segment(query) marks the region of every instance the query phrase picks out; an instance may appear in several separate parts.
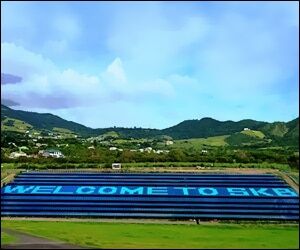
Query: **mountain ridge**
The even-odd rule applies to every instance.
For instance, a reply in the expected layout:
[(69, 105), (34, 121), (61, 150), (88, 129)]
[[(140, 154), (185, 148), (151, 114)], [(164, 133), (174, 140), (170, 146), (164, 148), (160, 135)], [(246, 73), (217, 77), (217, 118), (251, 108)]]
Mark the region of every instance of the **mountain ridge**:
[[(40, 113), (28, 111), (16, 110), (1, 104), (1, 125), (5, 119), (17, 119), (29, 124), (35, 129), (53, 131), (54, 128), (58, 128), (67, 129), (83, 137), (89, 137), (101, 135), (111, 131), (114, 131), (123, 137), (132, 138), (149, 138), (165, 136), (169, 136), (175, 139), (206, 138), (211, 136), (228, 135), (234, 135), (242, 131), (246, 128), (255, 131), (260, 131), (269, 138), (281, 144), (290, 143), (295, 144), (299, 141), (299, 117), (287, 122), (272, 122), (274, 123), (253, 120), (251, 119), (244, 119), (236, 122), (231, 120), (223, 121), (219, 121), (210, 117), (206, 117), (199, 119), (185, 120), (173, 126), (163, 129), (137, 128), (112, 127), (106, 128), (98, 128), (94, 129), (75, 122), (66, 120), (56, 115), (49, 113)], [(242, 135), (244, 141), (248, 135)]]

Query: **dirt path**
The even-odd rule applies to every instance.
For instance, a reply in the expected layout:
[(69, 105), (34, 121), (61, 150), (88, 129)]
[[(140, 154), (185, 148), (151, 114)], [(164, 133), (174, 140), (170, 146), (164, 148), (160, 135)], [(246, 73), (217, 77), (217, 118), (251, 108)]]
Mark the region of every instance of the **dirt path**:
[[(112, 218), (70, 218), (72, 217), (67, 218), (63, 218), (55, 217), (57, 218), (36, 217), (2, 217), (1, 220), (24, 221), (49, 221), (53, 222), (57, 221), (58, 222), (62, 221), (69, 222), (83, 222), (104, 223), (119, 223), (140, 224), (187, 224), (192, 225), (197, 223), (193, 220), (181, 220), (159, 219), (142, 219), (120, 218), (116, 219)], [(208, 223), (210, 224), (213, 222), (209, 221)]]
[(64, 242), (56, 241), (49, 240), (45, 238), (35, 236), (25, 233), (6, 228), (1, 228), (1, 231), (16, 237), (18, 239), (17, 243), (1, 245), (1, 249), (82, 249), (84, 248), (78, 246), (65, 243)]
[(291, 179), (291, 177), (287, 174), (283, 173), (279, 173), (279, 174), (287, 183), (288, 184), (299, 194), (299, 185)]

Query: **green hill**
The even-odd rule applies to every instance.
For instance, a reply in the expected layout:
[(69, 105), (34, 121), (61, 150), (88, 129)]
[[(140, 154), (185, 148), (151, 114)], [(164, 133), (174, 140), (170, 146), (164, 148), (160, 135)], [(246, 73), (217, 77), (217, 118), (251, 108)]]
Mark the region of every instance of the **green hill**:
[(257, 130), (267, 124), (266, 122), (262, 122), (248, 119), (249, 120), (242, 120), (237, 122), (231, 121), (226, 121), (222, 122), (211, 118), (204, 118), (200, 120), (187, 120), (182, 122), (175, 126), (162, 130), (164, 134), (166, 134), (176, 139), (200, 138), (204, 138), (214, 136), (231, 134), (242, 131), (245, 128), (249, 128), (255, 130)]
[(273, 136), (278, 137), (283, 137), (289, 130), (286, 123), (282, 122), (275, 122), (273, 123), (267, 124), (263, 127), (260, 129), (267, 135), (273, 137)]
[(288, 145), (298, 146), (299, 142), (299, 118), (298, 118), (286, 123), (282, 122), (278, 122), (270, 123), (264, 126), (261, 130), (267, 136), (272, 139), (273, 143), (273, 144), (281, 146)]
[(252, 137), (256, 138), (261, 139), (265, 138), (265, 136), (263, 132), (255, 130), (243, 130), (241, 133), (249, 136)]
[(233, 146), (244, 146), (249, 145), (247, 146), (253, 145), (251, 146), (256, 145), (264, 143), (265, 144), (267, 143), (268, 145), (271, 141), (271, 140), (269, 141), (265, 139), (262, 137), (262, 133), (260, 131), (256, 131), (259, 136), (259, 138), (257, 135), (251, 134), (247, 131), (249, 133), (245, 133), (244, 131), (241, 132), (232, 134), (224, 140), (230, 145)]
[[(232, 121), (220, 121), (210, 118), (205, 118), (198, 120), (186, 120), (174, 126), (165, 129), (129, 128), (116, 127), (93, 129), (71, 121), (68, 121), (57, 116), (48, 113), (44, 114), (12, 109), (1, 104), (1, 131), (7, 131), (24, 132), (28, 129), (38, 130), (59, 131), (70, 134), (74, 133), (84, 137), (98, 136), (103, 135), (103, 136), (118, 137), (119, 139), (130, 138), (138, 139), (147, 138), (167, 138), (177, 140), (200, 138), (204, 139), (213, 137), (217, 137), (217, 142), (206, 141), (209, 142), (224, 145), (243, 145), (267, 143), (270, 146), (282, 146), (287, 145), (298, 146), (299, 136), (299, 117), (289, 122), (279, 122), (269, 123), (247, 119), (236, 122)], [(218, 136), (225, 136), (220, 143)], [(202, 140), (201, 143), (206, 142)]]
[[(92, 129), (77, 123), (63, 119), (55, 115), (48, 113), (41, 114), (41, 113), (16, 110), (9, 108), (1, 104), (1, 126), (7, 118), (12, 119), (23, 121), (28, 124), (32, 126), (35, 130), (46, 130), (53, 131), (53, 129), (66, 129), (80, 135), (85, 136), (95, 133), (93, 129)], [(18, 132), (24, 132), (23, 130)]]
[(21, 132), (25, 133), (28, 130), (32, 128), (33, 127), (29, 124), (23, 121), (17, 119), (9, 118), (4, 118), (1, 122), (1, 128), (2, 132), (4, 130), (10, 131)]

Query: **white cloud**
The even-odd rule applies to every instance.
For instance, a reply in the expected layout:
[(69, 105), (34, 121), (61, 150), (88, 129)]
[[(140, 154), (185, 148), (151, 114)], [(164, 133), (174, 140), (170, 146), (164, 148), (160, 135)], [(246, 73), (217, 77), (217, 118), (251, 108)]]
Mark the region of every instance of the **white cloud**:
[(1, 61), (2, 69), (3, 73), (10, 72), (14, 72), (15, 76), (16, 75), (22, 76), (25, 81), (30, 75), (35, 74), (45, 74), (56, 70), (56, 67), (52, 61), (48, 59), (43, 57), (41, 54), (37, 54), (25, 49), (21, 46), (17, 46), (13, 43), (1, 43)]
[[(36, 106), (43, 107), (60, 108), (60, 102), (63, 107), (75, 105), (88, 105), (100, 99), (105, 97), (106, 94), (101, 83), (101, 77), (82, 74), (72, 69), (61, 70), (50, 60), (40, 55), (27, 50), (22, 47), (9, 43), (1, 43), (2, 57), (1, 57), (3, 68), (3, 72), (13, 72), (23, 78), (22, 82), (16, 85), (11, 85), (3, 87), (2, 96), (19, 101), (23, 107), (32, 107)], [(86, 102), (86, 96), (90, 97)], [(51, 103), (51, 99), (57, 104)]]
[(115, 87), (116, 89), (125, 91), (128, 87), (126, 74), (125, 73), (122, 62), (120, 58), (116, 58), (107, 68), (105, 72), (102, 75), (103, 78), (107, 81), (108, 81), (110, 85)]
[(121, 58), (117, 58), (108, 66), (107, 70), (107, 73), (111, 75), (117, 79), (115, 80), (118, 80), (122, 82), (126, 82), (126, 78), (123, 67), (122, 62), (120, 59)]
[(132, 102), (150, 100), (152, 94), (156, 97), (162, 96), (167, 97), (171, 97), (175, 95), (175, 91), (171, 83), (165, 79), (160, 79), (152, 80), (139, 83), (129, 82), (126, 75), (121, 58), (117, 58), (101, 73), (94, 75), (82, 74), (71, 68), (62, 70), (55, 65), (52, 61), (38, 54), (36, 54), (12, 43), (2, 43), (1, 48), (3, 53), (1, 58), (3, 66), (3, 72), (13, 73), (22, 77), (23, 81), (15, 85), (4, 85), (1, 98), (8, 98), (12, 100), (16, 100), (21, 104), (19, 108), (43, 108), (56, 109), (99, 105), (101, 103), (109, 103), (122, 101)]

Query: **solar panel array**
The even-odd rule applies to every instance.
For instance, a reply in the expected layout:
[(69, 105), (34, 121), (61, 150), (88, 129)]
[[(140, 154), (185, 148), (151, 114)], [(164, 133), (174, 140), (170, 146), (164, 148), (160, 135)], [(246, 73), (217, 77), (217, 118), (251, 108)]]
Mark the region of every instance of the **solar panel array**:
[(149, 173), (145, 174), (111, 173), (97, 173), (93, 172), (75, 173), (28, 172), (19, 174), (13, 181), (1, 189), (1, 216), (72, 217), (133, 218), (211, 219), (244, 219), (299, 220), (299, 196), (286, 182), (277, 176), (268, 174), (255, 175), (227, 174), (173, 174)]

